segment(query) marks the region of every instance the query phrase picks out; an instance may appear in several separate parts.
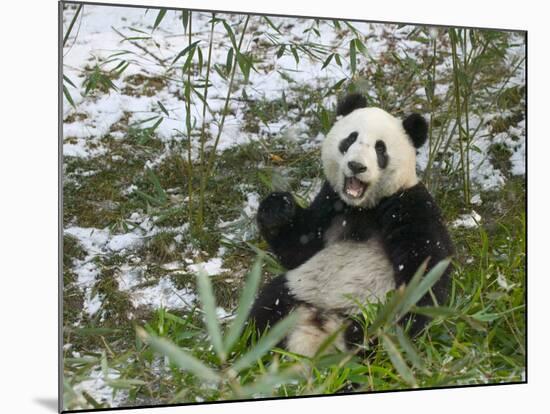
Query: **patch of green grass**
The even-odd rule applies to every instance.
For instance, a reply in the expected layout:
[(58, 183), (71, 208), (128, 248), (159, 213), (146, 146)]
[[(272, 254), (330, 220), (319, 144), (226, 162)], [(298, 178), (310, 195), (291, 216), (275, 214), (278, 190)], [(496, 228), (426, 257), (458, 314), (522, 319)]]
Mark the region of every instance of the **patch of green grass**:
[(178, 250), (176, 243), (174, 240), (175, 234), (171, 232), (161, 232), (152, 237), (148, 242), (142, 254), (146, 256), (151, 263), (159, 263), (159, 264), (171, 262), (180, 258), (181, 258), (181, 254)]
[(108, 226), (115, 230), (126, 230), (124, 223), (130, 213), (147, 207), (126, 191), (132, 184), (149, 190), (151, 185), (146, 176), (145, 163), (151, 156), (161, 150), (161, 145), (156, 149), (137, 147), (131, 142), (124, 140), (117, 140), (108, 135), (100, 141), (107, 148), (107, 152), (92, 159), (70, 158), (65, 159), (64, 208), (64, 225), (71, 224), (86, 227), (104, 228)]
[(84, 113), (77, 112), (73, 112), (67, 116), (63, 121), (65, 123), (71, 123), (75, 122), (82, 121), (88, 118), (88, 115)]
[(125, 86), (122, 90), (123, 94), (131, 96), (153, 96), (156, 94), (166, 86), (166, 82), (163, 78), (158, 76), (154, 77), (150, 77), (139, 74), (134, 74), (124, 78)]
[(69, 325), (76, 322), (83, 306), (84, 297), (82, 292), (76, 284), (77, 278), (72, 269), (74, 260), (81, 260), (85, 258), (85, 251), (74, 237), (64, 235), (63, 240), (63, 322)]
[(187, 160), (183, 157), (181, 153), (175, 152), (164, 159), (157, 169), (157, 173), (160, 181), (163, 188), (167, 189), (178, 188), (182, 191), (186, 188), (187, 182), (189, 178), (187, 174)]
[(243, 130), (254, 133), (258, 133), (260, 129), (258, 125), (262, 124), (266, 125), (271, 122), (285, 116), (288, 111), (288, 107), (285, 101), (281, 97), (280, 99), (270, 100), (272, 101), (266, 100), (251, 101), (244, 115), (244, 121)]
[(111, 90), (118, 91), (118, 89), (112, 81), (119, 76), (114, 72), (110, 72), (103, 70), (100, 66), (96, 64), (93, 68), (87, 68), (84, 83), (83, 81), (84, 93), (86, 95), (97, 95), (101, 93), (109, 93)]
[(503, 90), (501, 94), (499, 95), (497, 100), (497, 104), (500, 109), (507, 110), (505, 109), (513, 110), (517, 108), (524, 101), (526, 89), (524, 85), (520, 86), (519, 85), (510, 87)]
[(101, 323), (102, 326), (108, 327), (112, 324), (115, 326), (121, 326), (129, 321), (129, 317), (128, 310), (134, 309), (127, 292), (120, 290), (118, 281), (116, 275), (119, 270), (118, 265), (124, 262), (124, 258), (115, 256), (105, 262), (101, 263), (101, 271), (97, 281), (92, 290), (92, 295), (97, 294), (101, 296), (102, 304), (100, 309), (95, 316), (103, 318), (105, 322)]
[(506, 145), (498, 143), (490, 145), (488, 152), (491, 162), (493, 166), (501, 171), (505, 176), (509, 176), (512, 165), (510, 158), (512, 155), (511, 151)]
[[(112, 222), (117, 216), (117, 211), (120, 202), (124, 199), (116, 182), (121, 178), (119, 172), (113, 169), (100, 169), (95, 174), (85, 177), (81, 177), (78, 184), (70, 181), (65, 183), (64, 188), (64, 224), (66, 225), (72, 222), (84, 227), (98, 227), (103, 228)], [(95, 168), (99, 168), (96, 163)]]
[[(525, 118), (525, 114), (521, 111), (518, 111), (509, 116), (503, 117), (499, 116), (494, 118), (490, 123), (492, 133), (495, 134), (506, 132), (510, 129), (511, 126), (515, 126), (519, 122)], [(517, 101), (515, 108), (517, 108), (519, 104)]]

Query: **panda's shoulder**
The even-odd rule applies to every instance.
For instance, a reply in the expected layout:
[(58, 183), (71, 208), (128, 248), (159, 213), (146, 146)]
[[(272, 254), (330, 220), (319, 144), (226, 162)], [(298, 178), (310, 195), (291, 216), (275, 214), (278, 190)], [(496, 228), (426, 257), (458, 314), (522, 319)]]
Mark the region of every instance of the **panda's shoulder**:
[(380, 218), (386, 219), (391, 218), (393, 219), (398, 218), (420, 220), (424, 219), (428, 220), (441, 217), (441, 212), (435, 200), (423, 183), (419, 183), (409, 188), (400, 191), (389, 197), (387, 197), (380, 202), (376, 208), (376, 215)]

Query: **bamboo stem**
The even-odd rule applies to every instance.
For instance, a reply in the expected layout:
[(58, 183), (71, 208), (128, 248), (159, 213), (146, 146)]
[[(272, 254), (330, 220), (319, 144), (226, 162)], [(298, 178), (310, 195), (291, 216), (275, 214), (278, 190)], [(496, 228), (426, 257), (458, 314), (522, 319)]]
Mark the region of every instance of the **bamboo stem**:
[[(466, 84), (465, 92), (463, 97), (464, 103), (465, 124), (466, 144), (465, 152), (466, 160), (465, 165), (466, 163), (465, 180), (466, 182), (465, 187), (467, 191), (465, 195), (466, 200), (466, 206), (469, 206), (470, 202), (470, 156), (469, 158), (470, 150), (470, 145), (471, 141), (469, 125), (469, 103), (470, 87), (469, 82), (465, 82)], [(464, 29), (464, 38), (463, 52), (464, 58), (463, 69), (465, 74), (467, 74), (468, 66), (467, 41), (467, 37), (468, 29)], [(472, 46), (472, 54), (474, 49)], [(472, 81), (473, 83), (473, 76)]]
[[(187, 69), (187, 84), (185, 87), (186, 109), (186, 124), (188, 144), (187, 170), (188, 174), (188, 220), (192, 229), (193, 227), (193, 182), (192, 184), (193, 176), (192, 153), (191, 120), (191, 77), (192, 65), (190, 64)], [(188, 35), (188, 44), (192, 45), (192, 12), (189, 12)]]
[(433, 139), (433, 125), (435, 110), (435, 103), (434, 103), (436, 83), (437, 50), (437, 39), (434, 35), (433, 42), (432, 72), (432, 86), (430, 107), (430, 111), (429, 136), (428, 140), (429, 144), (428, 157), (428, 161), (424, 175), (424, 179), (429, 187), (431, 180), (431, 170), (433, 163), (435, 155), (435, 143)]
[(231, 74), (221, 120), (213, 147), (209, 155), (207, 164), (201, 179), (201, 191), (205, 192), (208, 177), (210, 176), (216, 154), (216, 151), (221, 135), (228, 110), (235, 75), (238, 64), (237, 57), (239, 56), (246, 31), (249, 22), (250, 16), (248, 15), (245, 22), (233, 60)]
[(202, 124), (200, 141), (201, 145), (200, 150), (200, 166), (201, 184), (199, 190), (199, 206), (197, 218), (197, 223), (199, 227), (202, 227), (204, 214), (204, 187), (202, 184), (202, 178), (205, 173), (205, 164), (204, 166), (205, 156), (204, 152), (206, 137), (206, 115), (208, 91), (208, 87), (211, 64), (211, 60), (213, 45), (215, 18), (215, 13), (212, 13), (212, 21), (210, 35), (209, 47), (207, 61), (206, 73), (204, 91), (204, 95), (202, 117)]
[(460, 162), (463, 175), (463, 189), (466, 206), (469, 204), (468, 190), (466, 178), (466, 171), (464, 163), (465, 162), (464, 145), (464, 131), (462, 127), (462, 122), (461, 99), (459, 79), (459, 62), (457, 54), (457, 47), (456, 49), (457, 37), (454, 29), (450, 29), (449, 33), (451, 42), (452, 52), (453, 78), (454, 82), (456, 118), (459, 134)]

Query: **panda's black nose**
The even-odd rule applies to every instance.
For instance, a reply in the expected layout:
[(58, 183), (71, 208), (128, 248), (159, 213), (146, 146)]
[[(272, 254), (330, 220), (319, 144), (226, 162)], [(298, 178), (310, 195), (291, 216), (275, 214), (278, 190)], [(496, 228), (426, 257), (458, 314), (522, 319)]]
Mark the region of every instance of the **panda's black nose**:
[(349, 169), (355, 174), (359, 174), (367, 170), (367, 167), (360, 163), (355, 161), (352, 161), (348, 162), (348, 164)]

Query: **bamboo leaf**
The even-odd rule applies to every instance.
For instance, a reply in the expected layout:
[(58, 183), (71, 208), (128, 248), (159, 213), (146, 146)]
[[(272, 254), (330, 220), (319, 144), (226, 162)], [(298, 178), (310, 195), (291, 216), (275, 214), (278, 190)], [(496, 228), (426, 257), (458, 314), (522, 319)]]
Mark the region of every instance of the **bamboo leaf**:
[(63, 93), (67, 100), (73, 108), (76, 108), (76, 106), (66, 86), (64, 84), (63, 86)]
[(157, 28), (162, 21), (166, 14), (167, 10), (163, 8), (161, 8), (158, 13), (155, 21), (153, 27), (153, 31)]
[(286, 46), (285, 44), (284, 44), (280, 46), (276, 54), (277, 58), (281, 58), (285, 52)]
[(85, 327), (83, 328), (72, 329), (69, 331), (73, 334), (84, 336), (92, 335), (96, 336), (103, 335), (103, 336), (111, 334), (117, 334), (122, 331), (119, 329), (99, 327)]
[(340, 80), (330, 88), (329, 89), (324, 95), (326, 97), (330, 95), (334, 92), (339, 90), (343, 84), (343, 83), (348, 79), (344, 78)]
[(283, 34), (280, 31), (267, 16), (263, 16), (263, 19), (267, 22), (269, 26), (273, 28), (278, 34)]
[(168, 111), (163, 104), (159, 101), (157, 101), (157, 105), (158, 104), (160, 109), (167, 115), (165, 116), (169, 116), (169, 112)]
[[(158, 117), (157, 121), (149, 128), (149, 132), (151, 133), (155, 131), (162, 122), (164, 118), (160, 117)], [(159, 186), (162, 190), (162, 186), (161, 188), (159, 183)], [(163, 191), (164, 194), (164, 190), (161, 191)], [(157, 180), (158, 182), (158, 179)]]
[(324, 62), (321, 68), (322, 69), (323, 69), (330, 64), (331, 60), (334, 58), (335, 54), (333, 53), (334, 54), (330, 54), (326, 60)]
[(355, 41), (357, 48), (364, 56), (368, 56), (368, 51), (366, 47), (362, 41), (358, 38), (356, 38)]
[(263, 260), (263, 254), (259, 255), (252, 268), (245, 283), (243, 291), (240, 297), (236, 316), (232, 323), (225, 339), (225, 351), (228, 353), (239, 338), (243, 330), (256, 295), (261, 277), (261, 272)]
[(124, 41), (128, 41), (143, 40), (147, 40), (151, 38), (151, 36), (135, 36), (133, 37), (127, 37), (122, 40)]
[(348, 21), (344, 21), (346, 20), (343, 21), (346, 26), (348, 26), (352, 32), (353, 32), (356, 36), (358, 32), (356, 28)]
[(106, 356), (105, 351), (102, 351), (101, 360), (101, 364), (100, 362), (102, 374), (105, 379), (108, 378), (108, 373), (109, 369), (107, 360)]
[(141, 197), (153, 205), (162, 205), (162, 202), (155, 198), (139, 190), (134, 190), (134, 193), (139, 196)]
[(191, 51), (193, 51), (193, 53), (196, 46), (200, 41), (201, 40), (197, 40), (186, 47), (176, 56), (172, 63), (173, 64), (182, 57)]
[(269, 329), (266, 335), (262, 336), (261, 338), (253, 348), (243, 356), (231, 367), (233, 371), (238, 372), (249, 366), (264, 355), (285, 337), (291, 328), (296, 324), (298, 315), (293, 312)]
[(342, 325), (342, 326), (338, 329), (333, 332), (323, 340), (319, 347), (315, 353), (314, 358), (318, 358), (324, 354), (327, 349), (331, 346), (340, 334), (342, 334), (348, 326), (349, 325), (343, 324)]
[[(401, 316), (408, 312), (429, 290), (440, 278), (450, 264), (450, 259), (445, 259), (436, 264), (423, 278), (421, 271), (423, 266), (417, 271), (413, 279), (406, 288), (402, 303), (400, 307), (399, 314)], [(427, 264), (427, 260), (423, 263)]]
[(198, 47), (196, 48), (198, 55), (198, 70), (199, 74), (202, 73), (203, 63), (203, 56), (202, 51), (200, 47)]
[(520, 305), (502, 312), (494, 313), (487, 312), (490, 306), (483, 309), (470, 316), (472, 318), (478, 321), (483, 322), (491, 322), (500, 318), (504, 315), (515, 311), (524, 308), (524, 305)]
[(115, 389), (130, 389), (137, 386), (143, 385), (147, 385), (147, 382), (141, 380), (133, 379), (107, 379), (106, 382), (109, 386)]
[(157, 352), (169, 358), (172, 363), (184, 370), (192, 373), (203, 380), (208, 381), (216, 382), (220, 380), (219, 375), (213, 370), (204, 364), (199, 360), (178, 347), (170, 341), (166, 339), (157, 337), (147, 333), (144, 329), (137, 327), (137, 333), (139, 338)]
[(251, 65), (251, 60), (245, 55), (239, 52), (236, 53), (237, 61), (246, 81), (249, 79), (250, 71), (252, 64)]
[(293, 55), (297, 65), (299, 64), (299, 55), (298, 55), (296, 47), (291, 47), (291, 51)]
[(215, 351), (222, 361), (225, 361), (226, 353), (224, 349), (220, 325), (217, 317), (215, 300), (210, 279), (210, 278), (202, 269), (197, 276), (198, 291), (202, 306), (202, 309), (207, 329), (210, 339)]
[(63, 80), (67, 82), (70, 85), (75, 88), (76, 88), (76, 85), (65, 75), (63, 75)]
[[(159, 180), (155, 173), (151, 169), (147, 169), (147, 176), (149, 180), (153, 185), (154, 186), (157, 197), (158, 200), (162, 203), (167, 202), (168, 198), (164, 190), (161, 185)], [(153, 127), (150, 128), (153, 130), (158, 126), (159, 122), (157, 121)], [(159, 119), (162, 121), (162, 118)]]
[(387, 353), (393, 365), (404, 381), (408, 384), (414, 387), (418, 387), (416, 379), (412, 371), (403, 358), (402, 354), (399, 351), (395, 344), (388, 335), (382, 335), (381, 337), (383, 346)]
[(414, 305), (411, 309), (411, 312), (424, 315), (433, 318), (441, 317), (442, 318), (446, 318), (454, 316), (457, 316), (458, 312), (453, 309), (448, 307), (438, 306), (423, 306), (419, 307)]
[(85, 391), (82, 391), (81, 394), (88, 403), (95, 409), (100, 409), (105, 408), (103, 405), (98, 402), (89, 394)]
[(236, 42), (235, 35), (230, 25), (224, 20), (222, 20), (222, 22), (230, 38), (232, 45), (235, 50), (238, 50), (237, 44)]
[(182, 23), (185, 33), (187, 30), (190, 15), (189, 10), (182, 10), (181, 19), (182, 19)]
[(283, 371), (279, 371), (275, 373), (268, 372), (256, 379), (250, 384), (237, 390), (237, 395), (242, 398), (257, 398), (258, 394), (261, 394), (269, 396), (275, 395), (278, 388), (282, 385), (293, 381), (299, 377), (301, 374), (291, 367)]
[(115, 72), (119, 75), (129, 66), (129, 62), (124, 60), (121, 60), (120, 62), (115, 68), (111, 69), (111, 72)]
[(227, 76), (229, 74), (230, 74), (233, 63), (233, 59), (234, 49), (232, 48), (231, 47), (228, 51), (226, 59), (226, 63), (225, 68)]
[(407, 336), (401, 326), (396, 325), (396, 333), (397, 339), (401, 347), (405, 352), (407, 356), (414, 366), (418, 369), (422, 371), (427, 375), (432, 375), (425, 366), (416, 348)]
[(395, 320), (395, 316), (399, 310), (399, 306), (403, 298), (404, 288), (400, 288), (394, 292), (390, 300), (382, 306), (378, 313), (376, 318), (372, 324), (368, 327), (367, 332), (367, 336), (371, 336), (375, 335), (377, 330), (382, 327), (394, 322)]
[[(151, 35), (147, 32), (143, 30), (138, 29), (133, 27), (129, 27), (128, 30), (131, 31), (147, 35), (149, 38), (150, 36)], [(114, 29), (112, 26), (110, 27)], [(116, 53), (118, 53), (117, 51)]]
[(353, 39), (350, 43), (349, 53), (350, 61), (350, 66), (352, 74), (355, 74), (356, 70), (356, 62), (357, 64), (356, 55), (356, 48), (355, 39)]
[(147, 119), (140, 120), (135, 122), (130, 125), (130, 127), (135, 127), (146, 123), (155, 119), (157, 119), (158, 116), (156, 114), (155, 116), (146, 118)]
[(73, 17), (70, 23), (67, 31), (63, 39), (63, 44), (62, 42), (63, 47), (65, 46), (71, 33), (75, 23), (83, 7), (83, 4), (80, 4)]
[[(190, 53), (188, 55), (186, 60), (184, 64), (181, 68), (183, 74), (184, 73), (185, 74), (190, 69), (194, 55), (194, 53), (195, 49), (192, 49)], [(190, 83), (186, 82), (185, 82), (187, 86)], [(186, 96), (190, 96), (190, 94), (186, 94)]]

